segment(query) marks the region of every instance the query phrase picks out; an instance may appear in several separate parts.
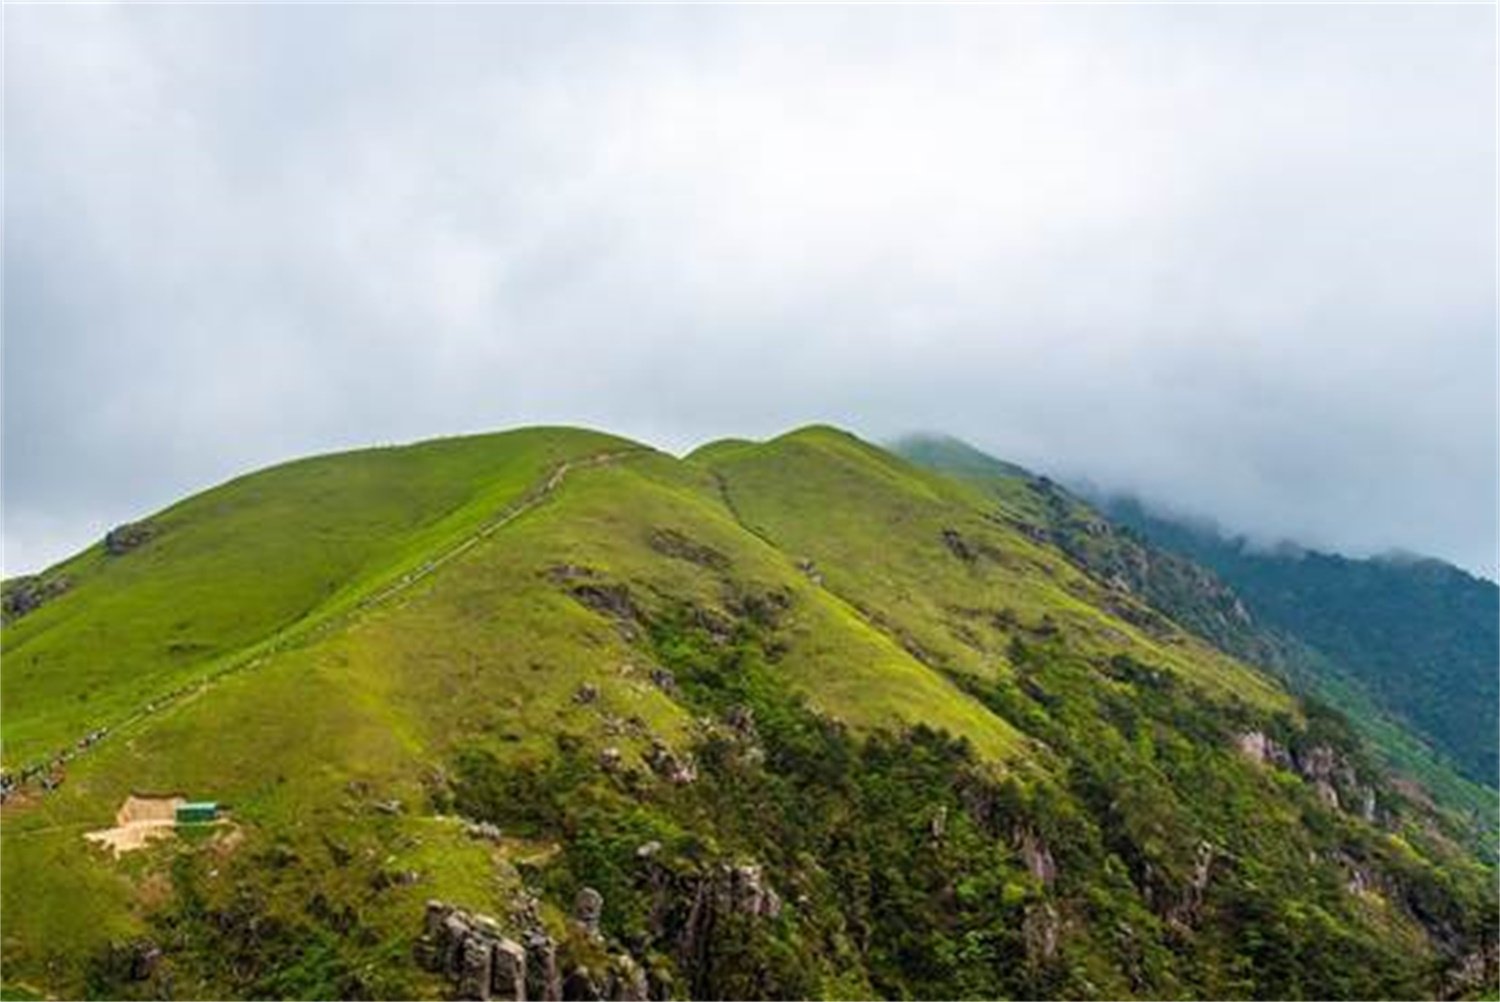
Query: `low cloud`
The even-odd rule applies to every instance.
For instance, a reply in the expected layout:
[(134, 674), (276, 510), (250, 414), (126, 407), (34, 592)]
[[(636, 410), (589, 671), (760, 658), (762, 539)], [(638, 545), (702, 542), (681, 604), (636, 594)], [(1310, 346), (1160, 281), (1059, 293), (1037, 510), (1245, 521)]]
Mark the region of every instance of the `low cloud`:
[(259, 464), (334, 448), (536, 423), (595, 424), (678, 450), (720, 435), (762, 436), (821, 419), (879, 438), (916, 428), (945, 430), (1034, 468), (1134, 492), (1252, 533), (1364, 554), (1399, 546), (1495, 574), (1494, 10), (1482, 7), (1050, 7), (940, 8), (72, 6), (12, 8), (6, 19), (5, 571), (34, 570), (95, 539), (105, 528)]

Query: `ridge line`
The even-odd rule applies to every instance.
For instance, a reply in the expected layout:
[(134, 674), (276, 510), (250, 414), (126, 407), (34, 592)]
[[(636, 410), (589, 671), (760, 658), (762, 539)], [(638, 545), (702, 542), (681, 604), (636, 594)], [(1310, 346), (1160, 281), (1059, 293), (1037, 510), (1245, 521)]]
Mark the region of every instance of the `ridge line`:
[[(23, 767), (15, 784), (0, 795), (0, 804), (32, 779), (40, 776), (40, 792), (51, 792), (63, 783), (66, 765), (113, 733), (117, 734), (193, 694), (200, 694), (222, 678), (258, 667), (272, 657), (332, 631), (336, 627), (349, 625), (366, 613), (407, 590), (453, 560), (459, 558), (509, 524), (547, 501), (561, 486), (573, 470), (607, 465), (633, 456), (654, 451), (646, 446), (634, 446), (556, 462), (539, 480), (490, 519), (443, 552), (338, 613), (310, 622), (304, 617), (231, 657), (227, 664), (160, 697), (155, 697), (114, 725), (97, 728), (51, 759)], [(63, 778), (52, 778), (57, 771), (64, 771)]]

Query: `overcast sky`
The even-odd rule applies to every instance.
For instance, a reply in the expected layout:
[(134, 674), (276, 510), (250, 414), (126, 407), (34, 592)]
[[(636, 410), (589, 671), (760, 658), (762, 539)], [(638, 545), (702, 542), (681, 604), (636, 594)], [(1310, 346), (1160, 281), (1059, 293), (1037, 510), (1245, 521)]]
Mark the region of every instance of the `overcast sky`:
[(724, 435), (764, 437), (810, 421), (830, 421), (877, 440), (912, 429), (943, 430), (1041, 471), (1128, 490), (1235, 528), (1358, 554), (1396, 547), (1437, 555), (1493, 577), (1496, 551), (1494, 7), (712, 7), (50, 6), (7, 9), (3, 477), (5, 572), (38, 570), (127, 521), (247, 469), (310, 452), (537, 423), (577, 423), (615, 430), (676, 451)]

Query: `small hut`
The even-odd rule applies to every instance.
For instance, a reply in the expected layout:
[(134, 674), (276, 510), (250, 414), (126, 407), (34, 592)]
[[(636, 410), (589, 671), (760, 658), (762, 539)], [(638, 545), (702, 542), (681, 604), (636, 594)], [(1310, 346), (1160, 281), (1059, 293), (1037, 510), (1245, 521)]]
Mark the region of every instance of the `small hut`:
[(201, 801), (199, 802), (182, 802), (176, 806), (175, 815), (175, 821), (177, 825), (187, 824), (212, 823), (218, 819), (220, 806), (217, 802)]

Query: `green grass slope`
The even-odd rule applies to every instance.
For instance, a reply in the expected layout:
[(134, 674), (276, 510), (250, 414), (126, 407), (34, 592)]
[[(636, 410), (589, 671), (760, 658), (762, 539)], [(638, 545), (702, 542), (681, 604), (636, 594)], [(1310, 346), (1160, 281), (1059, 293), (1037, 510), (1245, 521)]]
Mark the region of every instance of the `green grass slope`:
[[(428, 898), (492, 914), (516, 938), (531, 914), (555, 937), (564, 971), (603, 971), (628, 953), (647, 973), (654, 997), (1415, 997), (1486, 981), (1491, 873), (1382, 782), (1337, 720), (1304, 712), (1269, 680), (1084, 576), (1056, 550), (995, 519), (986, 496), (831, 429), (808, 429), (768, 443), (719, 443), (682, 461), (594, 433), (542, 430), (322, 458), (250, 476), (163, 513), (158, 536), (120, 558), (90, 552), (65, 565), (72, 589), (5, 628), (5, 697), (26, 706), (32, 734), (66, 733), (82, 722), (75, 687), (10, 667), (34, 643), (81, 659), (108, 629), (134, 642), (143, 681), (123, 656), (101, 680), (113, 707), (189, 678), (209, 678), (75, 756), (52, 793), (30, 785), (0, 808), (0, 947), (6, 992), (73, 997), (445, 997), (453, 986), (411, 959)], [(230, 825), (180, 835), (117, 859), (86, 840), (131, 792), (173, 792), (230, 803)], [(197, 617), (214, 648), (184, 667), (161, 655), (179, 618)], [(597, 939), (566, 917), (581, 887), (601, 889), (605, 903)], [(751, 865), (779, 895), (777, 911), (745, 909), (741, 874)], [(1236, 741), (1256, 729), (1287, 750), (1283, 765), (1248, 762)], [(222, 562), (239, 570), (239, 602), (218, 593)], [(1330, 763), (1325, 790), (1290, 761)], [(146, 943), (163, 951), (154, 973), (132, 971)], [(501, 838), (474, 837), (465, 818), (498, 825)], [(1354, 807), (1365, 790), (1380, 797), (1373, 821)], [(140, 624), (116, 623), (107, 609), (139, 608)], [(1454, 980), (1477, 957), (1478, 980)]]
[(143, 705), (207, 674), (280, 632), (338, 613), (469, 534), (531, 487), (557, 462), (632, 445), (612, 436), (572, 429), (534, 429), (312, 458), (242, 477), (177, 504), (147, 520), (155, 534), (136, 550), (115, 556), (97, 545), (43, 575), (69, 582), (63, 594), (8, 624), (1, 636), (4, 763), (12, 769), (65, 747), (96, 728), (114, 726)]
[[(1158, 539), (1197, 559), (1215, 555), (1213, 536), (1147, 516), (1138, 506), (1120, 501), (1108, 510), (1122, 517), (1121, 525), (1059, 486), (947, 436), (923, 435), (903, 437), (892, 450), (925, 468), (961, 479), (981, 489), (1011, 523), (1047, 540), (1099, 580), (1128, 590), (1168, 617), (1236, 657), (1267, 668), (1295, 690), (1339, 708), (1366, 737), (1387, 766), (1418, 781), (1433, 798), (1475, 832), (1476, 841), (1492, 856), (1497, 825), (1494, 790), (1464, 777), (1424, 733), (1392, 712), (1348, 665), (1366, 665), (1371, 659), (1330, 657), (1266, 617), (1253, 592), (1242, 596), (1215, 571), (1236, 565), (1224, 559), (1207, 560), (1208, 567), (1152, 544)], [(1407, 603), (1399, 616), (1388, 608), (1377, 618), (1404, 620), (1423, 644), (1483, 649), (1487, 640), (1493, 656), (1493, 621), (1460, 625), (1430, 597)], [(1346, 597), (1322, 602), (1349, 613), (1342, 634), (1360, 636), (1370, 612), (1345, 588), (1325, 582), (1320, 593)], [(1424, 707), (1444, 694), (1451, 704), (1464, 686), (1447, 680), (1404, 686), (1403, 697)], [(1495, 704), (1485, 685), (1470, 684), (1469, 701), (1477, 711)], [(1292, 575), (1302, 562), (1266, 556), (1259, 562)], [(1453, 676), (1476, 675), (1478, 662), (1453, 661)], [(1485, 733), (1493, 755), (1494, 728), (1470, 726), (1468, 734)], [(1382, 650), (1375, 663), (1389, 663), (1395, 648)], [(1403, 580), (1403, 587), (1420, 590), (1421, 584)], [(1238, 552), (1231, 544), (1218, 543), (1220, 550)], [(1368, 647), (1381, 648), (1379, 641), (1364, 640)]]
[[(224, 676), (116, 734), (70, 764), (62, 789), (7, 816), (3, 857), (8, 959), (22, 972), (66, 967), (142, 930), (139, 900), (154, 872), (131, 859), (119, 865), (84, 843), (82, 832), (107, 827), (115, 809), (132, 791), (179, 791), (232, 803), (237, 824), (278, 837), (316, 859), (328, 856), (322, 835), (374, 848), (395, 867), (420, 855), (410, 840), (437, 841), (447, 859), (424, 893), (452, 895), (495, 910), (495, 887), (477, 895), (461, 875), (477, 856), (454, 827), (416, 819), (383, 820), (373, 833), (364, 812), (374, 800), (425, 801), (429, 779), (462, 750), (481, 748), (510, 764), (544, 761), (563, 735), (595, 752), (614, 744), (638, 765), (655, 738), (683, 747), (694, 735), (694, 721), (651, 680), (652, 652), (643, 645), (647, 618), (689, 615), (732, 621), (743, 607), (759, 602), (777, 621), (777, 677), (817, 708), (861, 731), (934, 725), (966, 739), (982, 759), (997, 767), (1023, 746), (1014, 729), (804, 578), (787, 558), (738, 526), (708, 475), (667, 457), (642, 455), (571, 473), (554, 497), (399, 596), (364, 610), (338, 630), (277, 653), (249, 671)], [(620, 445), (603, 437), (536, 449), (521, 435), (511, 444), (488, 442), (500, 470), (542, 474), (557, 458)], [(388, 895), (368, 918), (374, 930), (399, 938), (418, 903), (414, 893)], [(600, 612), (575, 596), (584, 587), (626, 595), (621, 613)], [(488, 499), (500, 503), (532, 487), (517, 475)], [(26, 676), (11, 682), (40, 704), (48, 697), (72, 709), (51, 690), (24, 691)], [(305, 901), (310, 889), (300, 882), (273, 910)], [(598, 688), (597, 701), (582, 707), (573, 698), (585, 684)], [(326, 466), (363, 462), (359, 454), (322, 460)], [(393, 456), (392, 479), (406, 480), (400, 458), (425, 458)], [(406, 564), (423, 554), (403, 539)]]
[(995, 515), (995, 506), (982, 492), (922, 469), (836, 429), (814, 427), (797, 431), (753, 449), (740, 448), (720, 457), (714, 449), (690, 457), (715, 473), (728, 502), (749, 528), (812, 565), (833, 591), (926, 662), (986, 678), (1009, 671), (1008, 649), (1014, 639), (1061, 634), (1086, 653), (1128, 653), (1172, 668), (1219, 695), (1273, 708), (1290, 707), (1286, 697), (1267, 678), (1221, 654), (1130, 597), (1106, 589), (1052, 550), (1035, 542)]

